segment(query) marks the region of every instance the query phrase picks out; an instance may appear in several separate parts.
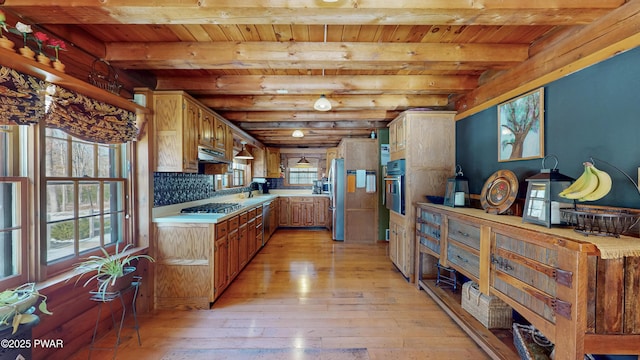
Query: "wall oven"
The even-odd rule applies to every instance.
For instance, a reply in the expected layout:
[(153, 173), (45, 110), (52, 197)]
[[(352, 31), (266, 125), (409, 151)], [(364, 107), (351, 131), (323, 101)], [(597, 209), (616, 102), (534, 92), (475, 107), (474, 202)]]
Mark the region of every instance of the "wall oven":
[(387, 163), (387, 174), (384, 179), (385, 193), (384, 198), (385, 206), (390, 210), (400, 214), (405, 215), (405, 159), (399, 159)]

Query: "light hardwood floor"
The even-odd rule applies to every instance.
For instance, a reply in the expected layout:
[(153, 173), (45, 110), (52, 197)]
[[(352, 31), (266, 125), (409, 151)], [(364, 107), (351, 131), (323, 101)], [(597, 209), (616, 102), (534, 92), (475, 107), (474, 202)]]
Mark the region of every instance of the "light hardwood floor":
[[(133, 329), (123, 329), (124, 341), (118, 350), (117, 359), (124, 359), (262, 359), (259, 351), (279, 353), (281, 359), (306, 359), (312, 357), (304, 349), (323, 355), (322, 359), (474, 359), (488, 359), (487, 355), (425, 294), (406, 282), (388, 259), (384, 242), (375, 245), (353, 244), (332, 241), (330, 231), (281, 230), (280, 228), (210, 310), (188, 311), (158, 311), (140, 316), (142, 346), (138, 345)], [(112, 359), (113, 352), (93, 350), (90, 359)], [(102, 339), (102, 344), (111, 345), (115, 339), (113, 331)], [(356, 354), (343, 350), (342, 357), (335, 356), (334, 349), (360, 349)], [(87, 359), (87, 347), (75, 355), (72, 359)]]

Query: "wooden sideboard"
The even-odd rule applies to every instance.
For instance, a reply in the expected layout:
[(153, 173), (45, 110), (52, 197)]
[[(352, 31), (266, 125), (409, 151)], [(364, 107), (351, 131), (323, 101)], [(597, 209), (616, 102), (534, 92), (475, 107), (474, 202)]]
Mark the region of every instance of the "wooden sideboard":
[[(584, 354), (640, 354), (640, 255), (640, 239), (624, 237), (618, 239), (582, 235), (569, 228), (549, 228), (522, 222), (521, 217), (488, 214), (478, 209), (445, 207), (440, 205), (419, 203), (416, 207), (416, 262), (417, 285), (435, 299), (492, 358), (509, 359), (516, 355), (489, 331), (478, 326), (457, 306), (450, 293), (435, 286), (433, 279), (423, 278), (426, 269), (421, 269), (422, 258), (426, 256), (436, 258), (441, 265), (452, 268), (478, 283), (483, 293), (497, 296), (511, 306), (555, 344), (555, 358), (583, 360)], [(620, 249), (611, 251), (617, 242)]]

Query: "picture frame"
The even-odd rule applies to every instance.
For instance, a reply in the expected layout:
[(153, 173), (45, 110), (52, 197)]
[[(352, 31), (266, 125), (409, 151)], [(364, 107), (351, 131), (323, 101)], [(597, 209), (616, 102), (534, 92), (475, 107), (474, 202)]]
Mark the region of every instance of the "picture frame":
[(501, 162), (541, 158), (544, 158), (544, 88), (539, 88), (498, 105), (497, 109), (498, 113), (498, 161)]

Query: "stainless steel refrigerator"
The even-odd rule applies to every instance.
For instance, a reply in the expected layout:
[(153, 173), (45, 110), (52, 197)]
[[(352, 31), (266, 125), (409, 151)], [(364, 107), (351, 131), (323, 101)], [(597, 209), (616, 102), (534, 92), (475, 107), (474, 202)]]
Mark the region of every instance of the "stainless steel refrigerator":
[(344, 165), (344, 159), (337, 158), (332, 160), (328, 175), (331, 201), (330, 208), (332, 215), (332, 236), (333, 240), (344, 241), (345, 227), (345, 201), (346, 181)]

